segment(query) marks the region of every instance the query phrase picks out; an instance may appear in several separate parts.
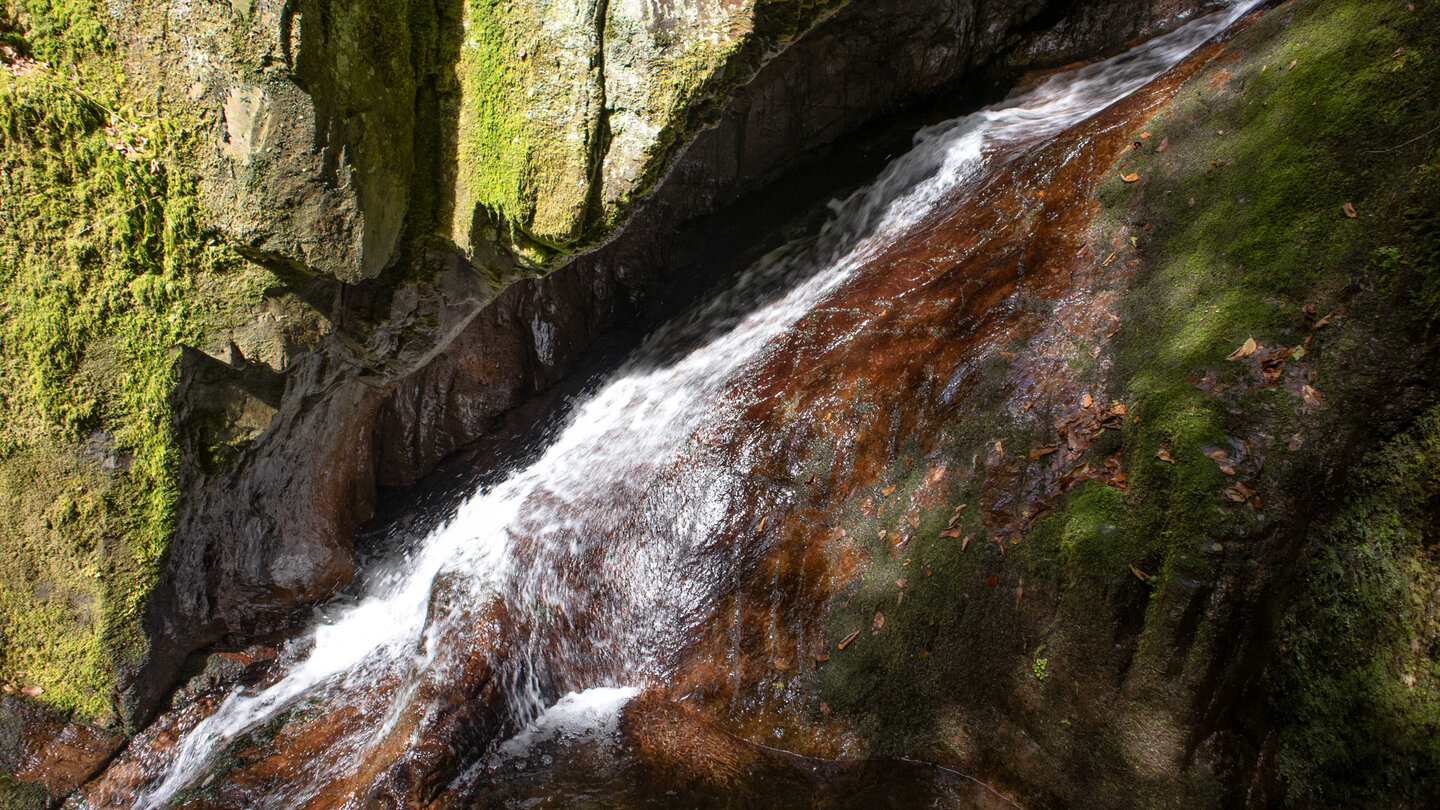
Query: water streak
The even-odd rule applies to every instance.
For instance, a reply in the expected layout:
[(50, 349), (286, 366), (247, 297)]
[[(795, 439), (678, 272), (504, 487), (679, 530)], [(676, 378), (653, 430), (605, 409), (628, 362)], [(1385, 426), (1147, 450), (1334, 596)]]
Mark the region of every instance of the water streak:
[[(817, 236), (777, 249), (703, 306), (655, 332), (626, 365), (573, 410), (566, 425), (534, 463), (464, 501), (451, 519), (370, 578), (359, 601), (339, 608), (288, 651), (285, 676), (263, 690), (237, 690), (179, 741), (137, 807), (161, 807), (208, 774), (234, 740), (302, 704), (334, 705), (369, 690), (392, 689), (387, 713), (346, 747), (353, 752), (374, 744), (401, 720), (400, 708), (426, 678), (444, 677), (446, 638), (465, 631), (471, 607), (499, 601), (521, 626), (495, 669), (507, 685), (508, 708), (517, 724), (527, 722), (563, 691), (599, 686), (638, 686), (665, 673), (668, 659), (747, 559), (764, 550), (718, 548), (715, 543), (753, 515), (756, 502), (783, 508), (787, 495), (783, 489), (760, 489), (736, 475), (764, 451), (763, 438), (732, 435), (745, 375), (778, 336), (825, 301), (879, 250), (902, 239), (942, 202), (960, 197), (990, 169), (1029, 151), (1158, 77), (1259, 2), (1245, 0), (1117, 57), (1054, 77), (1020, 98), (920, 131), (913, 150), (891, 164), (873, 184), (832, 205), (833, 216)], [(710, 453), (706, 439), (726, 439), (730, 456)], [(334, 777), (318, 765), (311, 779)]]

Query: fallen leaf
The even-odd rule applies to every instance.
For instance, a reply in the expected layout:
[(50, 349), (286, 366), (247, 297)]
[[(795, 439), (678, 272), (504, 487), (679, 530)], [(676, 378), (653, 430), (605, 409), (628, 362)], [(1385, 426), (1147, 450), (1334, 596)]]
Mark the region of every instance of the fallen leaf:
[(1122, 180), (1127, 183), (1132, 183), (1136, 182), (1140, 179), (1140, 175), (1137, 173), (1132, 173), (1122, 177)]
[(1134, 575), (1143, 582), (1149, 582), (1153, 577), (1142, 571), (1132, 564), (1128, 566)]
[(888, 497), (896, 491), (897, 487), (896, 485), (891, 485), (886, 487), (881, 490), (882, 496)]
[(1166, 449), (1162, 448), (1157, 453), (1157, 458), (1163, 462), (1171, 464), (1175, 464), (1175, 461)]
[(0, 686), (0, 691), (9, 694), (14, 694), (17, 690), (12, 684), (6, 683)]
[(784, 671), (788, 670), (790, 667), (788, 660), (781, 658), (776, 658), (773, 662), (774, 667), (779, 670)]
[(829, 717), (831, 710), (828, 702), (822, 701), (820, 704), (820, 710), (823, 716)]
[(1081, 404), (1083, 408), (1088, 408), (1092, 407), (1093, 403), (1093, 399), (1091, 395), (1087, 393), (1082, 398)]
[(918, 515), (913, 513), (905, 515), (906, 522), (913, 528), (918, 528), (920, 524), (920, 519)]
[(1046, 446), (1048, 447), (1037, 448), (1032, 450), (1029, 455), (1032, 460), (1041, 458), (1054, 453), (1058, 450), (1058, 446)]
[(1218, 466), (1221, 472), (1228, 476), (1233, 476), (1237, 474), (1235, 467), (1229, 464), (1222, 463)]
[(874, 617), (872, 624), (873, 630), (876, 631), (880, 630), (885, 624), (885, 617), (883, 612), (877, 612)]
[(994, 444), (993, 448), (995, 455), (1004, 455), (1004, 450), (1002, 441), (997, 440)]
[(766, 524), (768, 520), (768, 515), (762, 516), (757, 529), (757, 533), (763, 532), (765, 528)]
[(1160, 142), (1155, 151), (1158, 153), (1162, 153), (1168, 151), (1169, 145), (1168, 136), (1162, 138), (1161, 142)]
[(1228, 454), (1223, 450), (1215, 450), (1204, 454), (1209, 458), (1218, 462), (1225, 462), (1228, 458)]
[(37, 697), (43, 694), (45, 690), (39, 686), (31, 685), (33, 686), (27, 686), (20, 689), (20, 694), (30, 697)]
[(1122, 403), (1117, 403), (1112, 407), (1111, 411), (1115, 416), (1122, 417), (1127, 415), (1127, 407)]
[(1117, 258), (1117, 253), (1111, 252), (1107, 257), (1102, 263), (1102, 266), (1107, 267)]
[(967, 534), (962, 540), (962, 552), (967, 548), (969, 543), (973, 538), (974, 534)]
[(1318, 393), (1314, 388), (1307, 384), (1302, 387), (1303, 401), (1307, 406), (1314, 407), (1321, 407), (1321, 402)]
[(860, 630), (858, 630), (851, 633), (841, 640), (837, 646), (837, 649), (842, 651), (850, 644), (860, 636)]
[(1349, 218), (1357, 218), (1358, 214), (1351, 202), (1347, 201), (1343, 203), (1342, 208), (1345, 214)]
[(1312, 326), (1312, 330), (1317, 330), (1323, 328), (1329, 324), (1335, 316), (1342, 314), (1342, 309), (1331, 310), (1327, 315), (1320, 319)]
[(1297, 432), (1288, 441), (1287, 447), (1291, 451), (1297, 451), (1303, 447), (1305, 440), (1302, 434)]
[(878, 532), (878, 538), (882, 540), (885, 539), (888, 533), (886, 529), (880, 529)]
[(960, 537), (961, 527), (957, 526), (952, 526), (940, 532), (939, 537), (944, 538), (955, 538)]
[(986, 583), (987, 587), (996, 587), (998, 584), (998, 576), (993, 575), (987, 578)]
[(820, 652), (814, 655), (814, 659), (816, 663), (824, 663), (830, 661), (830, 656), (826, 653)]
[(1289, 65), (1287, 69), (1291, 69), (1295, 68), (1298, 63), (1298, 59), (1294, 59)]
[(906, 587), (908, 583), (908, 578), (903, 577), (896, 580), (897, 587), (902, 589)]
[(1256, 494), (1256, 490), (1247, 485), (1243, 482), (1237, 482), (1233, 485), (1224, 491), (1225, 498), (1238, 503), (1243, 503), (1249, 500)]
[(1258, 345), (1252, 336), (1246, 340), (1243, 345), (1227, 356), (1226, 360), (1235, 360), (1252, 355), (1257, 351)]

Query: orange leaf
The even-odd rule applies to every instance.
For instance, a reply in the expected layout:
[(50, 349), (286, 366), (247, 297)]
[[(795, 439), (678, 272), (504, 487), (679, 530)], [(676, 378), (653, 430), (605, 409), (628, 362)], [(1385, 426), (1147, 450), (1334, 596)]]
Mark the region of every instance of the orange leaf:
[(1251, 337), (1246, 340), (1243, 345), (1227, 356), (1226, 360), (1235, 360), (1249, 356), (1255, 353), (1259, 347), (1256, 341)]
[(1357, 218), (1358, 214), (1352, 203), (1348, 201), (1343, 203), (1342, 208), (1345, 214), (1349, 218)]
[(818, 663), (824, 663), (830, 661), (830, 657), (827, 653), (821, 652), (814, 655), (814, 660)]
[(1032, 460), (1041, 458), (1054, 453), (1058, 450), (1058, 446), (1046, 446), (1048, 447), (1037, 448), (1032, 450), (1029, 455)]
[(1175, 461), (1166, 449), (1162, 448), (1157, 453), (1157, 458), (1163, 462), (1171, 464), (1175, 464)]
[(1091, 395), (1087, 393), (1082, 397), (1082, 401), (1081, 403), (1083, 408), (1088, 408), (1092, 407), (1093, 403), (1093, 399)]
[(1140, 179), (1140, 175), (1137, 173), (1132, 173), (1122, 177), (1122, 180), (1127, 183), (1132, 183), (1136, 182)]
[(888, 497), (896, 491), (897, 487), (895, 484), (890, 486), (886, 487), (881, 490), (882, 496)]
[(988, 577), (985, 584), (989, 587), (996, 587), (998, 584), (998, 576), (991, 575), (993, 576)]
[(973, 534), (967, 534), (962, 540), (962, 552), (968, 547), (968, 543), (973, 539)]
[(837, 649), (842, 651), (855, 640), (861, 632), (858, 630), (851, 633), (841, 640), (837, 646)]

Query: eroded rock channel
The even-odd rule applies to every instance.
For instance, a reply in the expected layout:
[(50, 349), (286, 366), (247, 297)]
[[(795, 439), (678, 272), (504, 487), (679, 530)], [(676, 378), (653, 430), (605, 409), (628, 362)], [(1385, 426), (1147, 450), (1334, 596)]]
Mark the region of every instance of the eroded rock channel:
[[(122, 667), (110, 729), (26, 706), (10, 767), (18, 798), (78, 807), (828, 807), (1431, 806), (1440, 569), (1433, 550), (1440, 451), (1434, 374), (1436, 172), (1425, 132), (1436, 11), (1331, 0), (1202, 4), (638, 3), (600, 3), (416, 5), (399, 22), (319, 3), (247, 10), (252, 39), (273, 16), (283, 71), (224, 95), (220, 157), (251, 172), (237, 181), (202, 166), (213, 194), (230, 194), (237, 252), (272, 276), (254, 318), (183, 349), (175, 398), (182, 484), (175, 532), (143, 608), (146, 653)], [(401, 31), (406, 53), (354, 78), (343, 70), (364, 36)], [(283, 117), (309, 94), (316, 123), (286, 130)], [(197, 104), (223, 81), (209, 73), (186, 92)], [(1371, 101), (1388, 111), (1372, 132), (1357, 127)], [(501, 114), (523, 96), (539, 99), (528, 115)]]

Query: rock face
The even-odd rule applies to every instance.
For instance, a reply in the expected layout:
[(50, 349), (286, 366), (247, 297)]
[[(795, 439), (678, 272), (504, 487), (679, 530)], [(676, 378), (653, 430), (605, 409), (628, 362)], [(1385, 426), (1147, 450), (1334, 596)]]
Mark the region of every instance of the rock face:
[[(1113, 46), (1169, 22), (1194, 4), (1104, 5), (1074, 19), (1042, 3), (1005, 7), (896, 1), (847, 5), (768, 63), (722, 108), (723, 95), (701, 98), (739, 83), (778, 42), (819, 14), (784, 3), (608, 4), (602, 34), (592, 3), (519, 11), (480, 2), (466, 8), (458, 89), (441, 66), (458, 9), (411, 8), (408, 34), (393, 15), (301, 5), (289, 13), (262, 5), (213, 20), (249, 26), (231, 65), (262, 64), (263, 88), (243, 86), (215, 60), (206, 61), (193, 95), (224, 110), (209, 180), (225, 227), (285, 281), (268, 292), (264, 312), (220, 348), (189, 353), (177, 402), (187, 453), (183, 507), (171, 553), (149, 609), (150, 655), (124, 702), (128, 716), (144, 719), (158, 704), (192, 650), (227, 636), (253, 634), (342, 586), (353, 573), (351, 537), (373, 510), (376, 486), (412, 484), (451, 451), (485, 434), (501, 416), (556, 381), (602, 331), (662, 311), (664, 302), (703, 285), (726, 265), (704, 257), (714, 244), (673, 239), (676, 229), (760, 238), (772, 224), (716, 212), (822, 156), (833, 141), (869, 122), (985, 73), (1051, 63)], [(655, 182), (690, 133), (717, 116), (679, 156), (619, 239), (543, 281), (518, 284), (496, 296), (486, 278), (516, 279), (514, 247), (584, 242), (587, 221), (614, 227), (638, 193)], [(380, 272), (397, 254), (398, 222), (440, 224), (446, 193), (422, 185), (454, 181), (456, 217), (478, 206), (513, 228), (461, 251), (436, 246), (409, 257), (405, 268)], [(442, 121), (458, 102), (456, 163), (421, 151), (421, 123)], [(501, 82), (473, 77), (485, 46), (518, 59)], [(502, 140), (517, 151), (484, 146), (501, 110), (525, 113)], [(523, 162), (510, 176), (495, 167), (512, 159)], [(204, 16), (175, 22), (179, 28), (206, 25)], [(162, 45), (158, 64), (180, 58)], [(654, 78), (684, 74), (691, 84)]]

